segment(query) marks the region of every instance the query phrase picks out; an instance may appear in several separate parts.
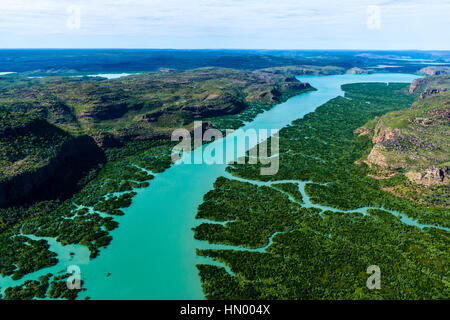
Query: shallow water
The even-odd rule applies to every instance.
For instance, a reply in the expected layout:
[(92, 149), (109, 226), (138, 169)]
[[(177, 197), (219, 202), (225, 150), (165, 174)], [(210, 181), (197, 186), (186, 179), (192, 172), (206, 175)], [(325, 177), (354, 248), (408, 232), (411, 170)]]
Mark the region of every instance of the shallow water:
[[(79, 264), (87, 292), (80, 294), (80, 298), (88, 296), (94, 299), (204, 299), (201, 284), (195, 264), (202, 263), (211, 263), (211, 260), (196, 256), (195, 248), (228, 248), (232, 246), (212, 245), (194, 239), (192, 228), (202, 222), (195, 219), (197, 207), (202, 201), (203, 195), (213, 188), (213, 183), (219, 176), (226, 175), (226, 165), (189, 164), (181, 164), (173, 166), (164, 172), (156, 175), (148, 188), (136, 190), (137, 194), (133, 199), (133, 204), (124, 211), (126, 215), (115, 218), (121, 225), (111, 233), (113, 240), (107, 249), (101, 251), (100, 256), (86, 264)], [(339, 86), (346, 83), (365, 82), (410, 82), (419, 76), (409, 74), (384, 73), (367, 75), (303, 76), (297, 79), (309, 83), (318, 90), (309, 92), (296, 96), (264, 113), (258, 115), (252, 122), (245, 125), (242, 129), (279, 129), (310, 112), (327, 101), (343, 93)], [(223, 139), (210, 144), (220, 144), (243, 133), (241, 129)], [(55, 270), (63, 269), (72, 262), (62, 259)], [(0, 286), (2, 286), (5, 279), (0, 279)], [(194, 151), (201, 154), (201, 148)], [(254, 250), (265, 250), (261, 248)]]
[(106, 74), (94, 74), (88, 75), (86, 76), (93, 77), (101, 77), (109, 79), (114, 79), (131, 75), (139, 74), (137, 73), (108, 73)]

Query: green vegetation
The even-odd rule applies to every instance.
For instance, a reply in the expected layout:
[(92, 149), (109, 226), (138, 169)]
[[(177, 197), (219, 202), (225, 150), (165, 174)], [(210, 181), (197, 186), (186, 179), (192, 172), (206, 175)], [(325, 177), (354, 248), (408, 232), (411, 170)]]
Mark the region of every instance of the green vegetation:
[[(131, 193), (126, 193), (119, 196), (114, 196), (108, 199), (101, 202), (94, 206), (94, 210), (99, 211), (105, 212), (112, 215), (121, 215), (125, 214), (121, 211), (117, 209), (121, 208), (128, 207), (131, 205), (131, 198), (137, 193), (133, 192), (129, 192)], [(121, 188), (123, 185), (122, 183)]]
[[(408, 94), (406, 85), (393, 83), (389, 84), (369, 84), (351, 84), (342, 86), (350, 100), (338, 97), (317, 108), (315, 112), (308, 114), (302, 119), (297, 120), (280, 131), (280, 167), (278, 173), (272, 176), (259, 176), (259, 165), (236, 165), (226, 168), (233, 174), (247, 179), (282, 180), (300, 180), (317, 182), (313, 184), (307, 184), (306, 189), (313, 202), (346, 210), (367, 206), (382, 207), (404, 213), (422, 223), (439, 225), (449, 227), (448, 210), (441, 208), (427, 208), (403, 198), (399, 198), (383, 189), (390, 187), (396, 177), (384, 179), (374, 179), (368, 176), (372, 170), (360, 160), (368, 156), (373, 144), (367, 135), (359, 135), (358, 129), (369, 120), (393, 110), (409, 108), (415, 97)], [(326, 185), (316, 184), (328, 182)]]
[(40, 298), (46, 298), (46, 292), (49, 286), (49, 279), (53, 274), (48, 274), (41, 277), (37, 281), (31, 280), (26, 281), (21, 285), (13, 287), (6, 288), (5, 293), (3, 299), (6, 300), (30, 300), (35, 297)]
[[(450, 293), (446, 278), (448, 270), (448, 252), (446, 248), (450, 240), (448, 233), (433, 228), (422, 231), (415, 227), (405, 225), (390, 213), (378, 210), (366, 216), (354, 213), (325, 212), (321, 214), (323, 221), (317, 214), (315, 219), (306, 219), (298, 229), (274, 236), (272, 244), (265, 253), (230, 250), (200, 250), (198, 254), (211, 257), (227, 264), (235, 275), (230, 275), (221, 267), (201, 265), (199, 269), (207, 299), (448, 299)], [(369, 290), (366, 286), (366, 281), (369, 275), (365, 272), (367, 267), (376, 264), (381, 268), (381, 290)]]
[(22, 236), (9, 236), (3, 233), (0, 238), (0, 272), (2, 276), (11, 275), (14, 280), (20, 279), (25, 274), (36, 271), (42, 268), (54, 265), (57, 263), (56, 254), (48, 250), (49, 246), (45, 240), (40, 240), (36, 241)]
[[(62, 299), (73, 300), (77, 298), (79, 292), (85, 289), (69, 289), (67, 285), (68, 274), (54, 276), (50, 273), (46, 275), (39, 277), (38, 281), (30, 280), (25, 281), (22, 285), (6, 288), (3, 299), (8, 300), (30, 300), (37, 298), (43, 299), (47, 297), (55, 299)], [(81, 280), (81, 285), (84, 283)]]
[[(258, 187), (249, 183), (231, 180), (221, 177), (214, 184), (215, 189), (207, 193), (204, 197), (204, 201), (199, 207), (197, 218), (209, 219), (216, 221), (230, 221), (226, 225), (202, 223), (194, 229), (196, 239), (207, 240), (211, 243), (222, 243), (253, 248), (263, 247), (267, 244), (268, 238), (276, 232), (288, 231), (299, 227), (303, 219), (316, 219), (319, 210), (302, 208), (288, 199), (286, 195), (270, 187), (264, 186)], [(273, 204), (268, 206), (268, 202)]]
[(305, 65), (298, 66), (290, 66), (274, 67), (257, 70), (264, 73), (268, 73), (288, 75), (292, 77), (299, 75), (325, 75), (344, 74), (346, 70), (342, 67), (332, 66), (323, 66)]
[(0, 155), (0, 182), (4, 181), (13, 176), (21, 174), (25, 172), (31, 171), (48, 164), (51, 158), (54, 158), (64, 143), (72, 139), (70, 135), (64, 131), (31, 114), (4, 111), (0, 107)]
[[(279, 188), (276, 182), (282, 180), (313, 181), (306, 184), (305, 191), (312, 203), (346, 210), (369, 206), (398, 211), (422, 223), (450, 227), (449, 211), (442, 208), (425, 207), (407, 199), (397, 197), (385, 189), (399, 182), (398, 175), (378, 180), (368, 176), (373, 170), (362, 161), (369, 153), (373, 145), (368, 135), (360, 135), (358, 129), (370, 120), (394, 110), (407, 109), (414, 100), (405, 84), (344, 84), (343, 89), (351, 100), (340, 97), (333, 99), (280, 131), (280, 169), (275, 176), (260, 176), (259, 165), (232, 165), (227, 168), (232, 174), (246, 179), (272, 181), (271, 187), (259, 187), (251, 183), (219, 178), (200, 206), (196, 217), (219, 221), (228, 221), (225, 225), (203, 223), (194, 230), (197, 239), (249, 248), (262, 248), (271, 239), (271, 245), (263, 251), (241, 250), (198, 250), (199, 255), (210, 257), (228, 266), (233, 274), (218, 266), (198, 265), (206, 297), (210, 299), (448, 299), (450, 295), (448, 281), (450, 232), (435, 228), (420, 228), (405, 224), (397, 217), (386, 211), (377, 209), (367, 210), (367, 215), (357, 212), (323, 211), (316, 208), (308, 208), (290, 200), (283, 192), (294, 191), (292, 186)], [(366, 287), (367, 267), (377, 264), (381, 269), (381, 290), (370, 290)]]
[[(85, 133), (94, 136), (99, 140), (109, 139), (106, 143), (112, 146), (138, 137), (142, 140), (168, 138), (173, 128), (187, 125), (195, 119), (238, 113), (251, 104), (275, 104), (288, 97), (309, 88), (295, 79), (286, 79), (286, 75), (281, 72), (276, 73), (214, 68), (203, 68), (179, 72), (163, 72), (134, 75), (116, 79), (99, 81), (98, 79), (86, 78), (74, 79), (61, 77), (50, 80), (46, 78), (25, 80), (19, 77), (14, 85), (9, 77), (0, 78), (0, 84), (5, 84), (0, 92), (0, 103), (6, 110), (34, 114), (70, 132), (78, 134)], [(316, 67), (319, 73), (322, 67)]]
[[(49, 298), (56, 299), (60, 299), (75, 300), (77, 297), (79, 292), (83, 290), (82, 288), (78, 289), (77, 288), (69, 289), (67, 285), (67, 279), (70, 275), (66, 274), (65, 275), (55, 276), (54, 280), (51, 283), (50, 288), (47, 293)], [(81, 286), (83, 285), (83, 281), (81, 279)]]
[[(134, 189), (149, 186), (154, 173), (162, 172), (171, 165), (171, 151), (174, 144), (168, 140), (173, 129), (182, 126), (192, 130), (192, 120), (237, 113), (245, 109), (247, 119), (292, 95), (309, 89), (308, 85), (295, 81), (286, 81), (283, 75), (261, 75), (257, 73), (227, 69), (205, 68), (191, 71), (137, 75), (109, 81), (89, 78), (72, 79), (61, 77), (37, 79), (25, 79), (21, 77), (1, 77), (0, 104), (0, 207), (0, 273), (17, 281), (27, 274), (58, 263), (56, 254), (50, 251), (46, 240), (30, 240), (26, 235), (54, 238), (63, 245), (80, 244), (89, 248), (92, 259), (111, 242), (110, 232), (118, 226), (118, 222), (106, 215), (119, 216), (131, 205)], [(7, 298), (24, 298), (41, 297), (48, 286), (37, 282), (27, 282), (8, 290)], [(51, 282), (48, 297), (73, 299), (76, 292), (65, 290), (65, 282)]]
[(223, 131), (227, 129), (231, 129), (235, 130), (243, 126), (245, 122), (249, 122), (253, 120), (258, 114), (271, 109), (274, 105), (267, 105), (251, 104), (241, 112), (239, 114), (222, 116), (213, 118), (208, 118), (204, 120), (210, 121), (213, 127), (217, 128)]
[(303, 203), (302, 195), (300, 191), (299, 192), (299, 187), (298, 183), (293, 183), (287, 182), (289, 183), (278, 183), (272, 184), (272, 187), (274, 187), (285, 192), (291, 196), (294, 200), (300, 203)]

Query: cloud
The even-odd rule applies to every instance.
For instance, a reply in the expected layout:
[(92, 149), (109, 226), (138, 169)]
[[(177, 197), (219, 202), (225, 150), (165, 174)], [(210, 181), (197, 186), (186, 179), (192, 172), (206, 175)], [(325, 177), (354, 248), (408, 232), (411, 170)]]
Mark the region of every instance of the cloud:
[[(0, 21), (0, 46), (2, 46), (2, 37), (12, 37), (12, 35), (45, 37), (52, 34), (58, 34), (67, 36), (102, 37), (118, 37), (185, 38), (202, 38), (213, 37), (237, 40), (252, 37), (287, 42), (290, 38), (294, 41), (315, 38), (320, 42), (342, 39), (349, 41), (353, 38), (357, 48), (360, 41), (378, 31), (389, 39), (395, 34), (399, 37), (405, 37), (404, 31), (400, 32), (395, 31), (407, 25), (410, 32), (423, 32), (434, 33), (442, 27), (448, 30), (450, 25), (447, 18), (450, 4), (432, 0), (425, 1), (415, 0), (351, 0), (335, 1), (317, 0), (313, 1), (291, 0), (129, 0), (1, 0), (0, 7), (2, 14)], [(371, 5), (378, 5), (381, 9), (382, 26), (380, 30), (368, 30), (366, 26), (367, 7)], [(80, 10), (80, 29), (67, 28), (67, 20), (71, 18), (67, 11), (68, 6), (78, 6)], [(202, 47), (209, 47), (206, 42)]]

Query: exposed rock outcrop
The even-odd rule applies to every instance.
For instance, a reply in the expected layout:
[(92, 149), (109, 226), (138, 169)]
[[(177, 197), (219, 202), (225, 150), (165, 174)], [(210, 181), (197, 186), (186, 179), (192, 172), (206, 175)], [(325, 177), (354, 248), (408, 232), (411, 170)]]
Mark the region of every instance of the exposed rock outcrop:
[(114, 137), (111, 133), (101, 131), (94, 134), (91, 134), (91, 136), (94, 140), (97, 145), (98, 146), (102, 148), (115, 147), (119, 146), (120, 144)]
[(411, 93), (411, 94), (415, 92), (416, 92), (416, 91), (420, 86), (423, 81), (421, 80), (423, 79), (416, 79), (414, 80), (413, 80), (409, 88), (409, 93)]
[(117, 104), (99, 104), (85, 110), (80, 114), (80, 118), (93, 118), (99, 120), (104, 120), (120, 118), (122, 116), (128, 111), (127, 104), (125, 103), (119, 103)]
[(312, 88), (310, 84), (309, 83), (296, 81), (297, 82), (290, 82), (287, 84), (289, 89), (292, 90), (296, 91), (297, 90), (303, 90)]
[(429, 66), (419, 70), (419, 73), (423, 74), (432, 75), (437, 75), (448, 74), (450, 73), (450, 69), (449, 67), (439, 66)]
[(435, 95), (440, 93), (443, 92), (447, 91), (447, 89), (435, 88), (426, 88), (425, 91), (420, 94), (420, 98), (423, 99), (429, 96)]
[(207, 99), (183, 106), (181, 109), (184, 112), (190, 113), (195, 119), (203, 118), (207, 117), (224, 115), (229, 114), (234, 114), (239, 112), (247, 107), (247, 103), (238, 97), (230, 95), (222, 95), (214, 99)]
[[(384, 115), (374, 123), (365, 124), (371, 128), (373, 147), (368, 156), (367, 160), (368, 164), (374, 164), (382, 168), (398, 173), (404, 172), (406, 177), (411, 181), (418, 184), (429, 186), (436, 186), (449, 183), (449, 167), (441, 165), (449, 162), (449, 150), (450, 137), (448, 124), (450, 123), (449, 94), (447, 87), (449, 80), (444, 76), (428, 77), (415, 80), (408, 89), (412, 93), (420, 93), (420, 99), (415, 101), (410, 109), (391, 112)], [(361, 134), (366, 127), (362, 127), (355, 131), (355, 134)]]
[(428, 111), (428, 113), (431, 117), (442, 120), (446, 121), (449, 125), (450, 123), (450, 108), (441, 109), (439, 108), (433, 108), (432, 110)]
[(388, 165), (386, 159), (385, 155), (381, 152), (380, 148), (382, 147), (375, 145), (369, 154), (367, 160), (371, 163), (378, 165), (385, 168), (394, 169), (398, 169), (398, 167), (394, 167), (394, 168)]
[[(441, 73), (440, 75), (427, 76), (419, 79), (415, 79), (411, 84), (409, 89), (409, 93), (423, 93), (430, 89), (429, 93), (435, 94), (444, 91), (448, 90), (450, 85), (450, 74)], [(423, 96), (427, 96), (426, 94)], [(450, 67), (449, 70), (450, 72)]]
[(50, 159), (46, 165), (18, 174), (0, 182), (0, 207), (2, 207), (13, 204), (20, 200), (21, 202), (32, 201), (34, 197), (40, 198), (49, 196), (52, 198), (64, 197), (64, 194), (73, 191), (77, 184), (77, 180), (93, 166), (97, 164), (105, 161), (105, 156), (91, 137), (85, 135), (77, 137), (63, 143), (58, 153), (54, 157)]
[(432, 165), (423, 172), (415, 171), (411, 171), (405, 174), (409, 180), (415, 183), (429, 186), (446, 184), (450, 182), (450, 169), (447, 165), (442, 168), (436, 165)]

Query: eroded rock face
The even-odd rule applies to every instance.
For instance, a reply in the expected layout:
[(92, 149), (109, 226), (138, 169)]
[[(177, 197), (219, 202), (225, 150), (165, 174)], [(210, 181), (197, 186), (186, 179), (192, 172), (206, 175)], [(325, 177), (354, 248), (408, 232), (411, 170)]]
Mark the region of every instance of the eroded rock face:
[(429, 186), (446, 184), (450, 182), (450, 169), (447, 165), (442, 168), (436, 165), (432, 165), (423, 172), (411, 171), (405, 174), (409, 180), (415, 183)]
[(414, 79), (409, 88), (409, 93), (411, 93), (411, 94), (415, 92), (419, 87), (421, 83), (421, 79)]
[[(383, 151), (387, 146), (395, 143), (398, 133), (395, 128), (393, 131), (392, 129), (383, 127), (383, 126), (380, 120), (375, 127), (373, 131), (372, 144), (373, 142), (374, 146), (368, 156), (367, 160), (371, 163), (375, 164), (384, 168), (396, 170), (401, 168), (403, 166), (393, 166), (389, 164), (386, 157), (383, 153)], [(355, 130), (355, 133), (357, 133), (368, 131), (364, 128), (360, 128), (360, 131)]]
[(409, 89), (409, 93), (423, 93), (422, 98), (429, 96), (427, 95), (432, 95), (437, 94), (441, 92), (449, 90), (448, 82), (450, 79), (450, 67), (447, 72), (441, 72), (436, 69), (432, 69), (434, 70), (429, 72), (434, 75), (427, 76), (419, 79), (415, 79), (411, 84)]
[[(411, 151), (419, 149), (428, 150), (433, 150), (437, 148), (434, 144), (429, 142), (425, 141), (416, 135), (411, 133), (405, 132), (400, 129), (396, 128), (392, 129), (392, 128), (383, 127), (381, 120), (376, 126), (372, 142), (376, 145), (382, 146), (389, 150), (404, 151)], [(429, 126), (433, 124), (433, 120), (428, 118), (418, 118), (413, 119), (409, 117), (408, 121), (418, 124), (422, 126)]]
[[(370, 131), (363, 127), (356, 129), (354, 133), (360, 135), (373, 133), (372, 138), (373, 147), (367, 158), (367, 162), (395, 172), (407, 171), (406, 176), (415, 183), (429, 186), (449, 183), (448, 171), (448, 167), (440, 168), (436, 164), (448, 162), (448, 129), (442, 120), (447, 120), (447, 109), (434, 108), (434, 109), (424, 111), (421, 116), (415, 116), (414, 112), (410, 113), (390, 113), (380, 118), (374, 127)], [(409, 122), (405, 125), (405, 119)]]
[(6, 180), (0, 182), (0, 207), (8, 206), (17, 202), (31, 201), (35, 197), (45, 197), (43, 199), (50, 195), (57, 197), (64, 197), (65, 192), (70, 193), (76, 184), (79, 178), (92, 167), (98, 164), (106, 161), (104, 154), (98, 147), (90, 136), (84, 135), (75, 138), (64, 143), (57, 154), (49, 160), (48, 164), (37, 168), (31, 171), (25, 171)]
[(383, 128), (381, 124), (381, 122), (379, 122), (375, 128), (374, 134), (372, 140), (373, 143), (376, 144), (392, 141), (396, 138), (394, 137), (399, 134), (399, 130), (398, 129), (394, 129), (392, 130), (388, 128)]
[[(361, 135), (368, 134), (372, 139), (373, 146), (367, 158), (364, 162), (373, 167), (375, 171), (385, 174), (386, 170), (392, 175), (405, 175), (409, 181), (419, 185), (430, 187), (450, 184), (450, 170), (448, 165), (450, 136), (450, 105), (448, 84), (450, 79), (447, 75), (437, 77), (427, 77), (413, 81), (409, 89), (410, 93), (420, 93), (420, 98), (415, 101), (409, 110), (400, 110), (388, 113), (382, 116), (376, 121), (372, 120), (365, 125), (354, 131), (354, 135)], [(404, 184), (405, 189), (410, 187)]]
[(97, 145), (98, 146), (102, 148), (115, 147), (119, 146), (121, 144), (116, 141), (116, 140), (113, 135), (108, 133), (103, 132), (99, 132), (91, 136)]
[(435, 118), (445, 120), (450, 124), (450, 110), (449, 108), (445, 109), (433, 108), (435, 109), (430, 110), (428, 113), (430, 116)]
[(419, 73), (423, 73), (429, 75), (438, 75), (447, 74), (450, 72), (450, 68), (446, 67), (426, 67), (419, 70)]
[(297, 90), (302, 90), (311, 88), (311, 85), (308, 83), (304, 82), (300, 82), (296, 81), (298, 82), (290, 82), (287, 84), (289, 89), (292, 90), (296, 91)]
[[(391, 167), (387, 165), (386, 158), (380, 150), (381, 146), (377, 145), (375, 145), (372, 149), (369, 155), (367, 160), (371, 163), (375, 164), (382, 167)], [(396, 168), (391, 168), (394, 169), (398, 169)]]
[(356, 135), (361, 136), (363, 136), (369, 134), (370, 132), (369, 130), (363, 127), (356, 129), (352, 132)]
[(420, 94), (420, 98), (423, 99), (429, 96), (435, 95), (440, 93), (443, 92), (447, 91), (447, 89), (433, 88), (426, 88), (425, 91)]
[(433, 124), (433, 120), (429, 118), (418, 117), (414, 118), (408, 117), (408, 121), (412, 123), (419, 124), (424, 126), (428, 126)]
[(126, 103), (121, 103), (117, 104), (101, 104), (95, 105), (91, 108), (83, 111), (80, 115), (80, 118), (91, 118), (99, 120), (104, 120), (120, 118), (122, 116), (128, 111)]
[(191, 104), (183, 106), (181, 110), (190, 114), (195, 118), (202, 118), (206, 117), (224, 115), (237, 113), (244, 109), (247, 105), (244, 101), (236, 97), (229, 95), (225, 95), (212, 99), (207, 99)]

